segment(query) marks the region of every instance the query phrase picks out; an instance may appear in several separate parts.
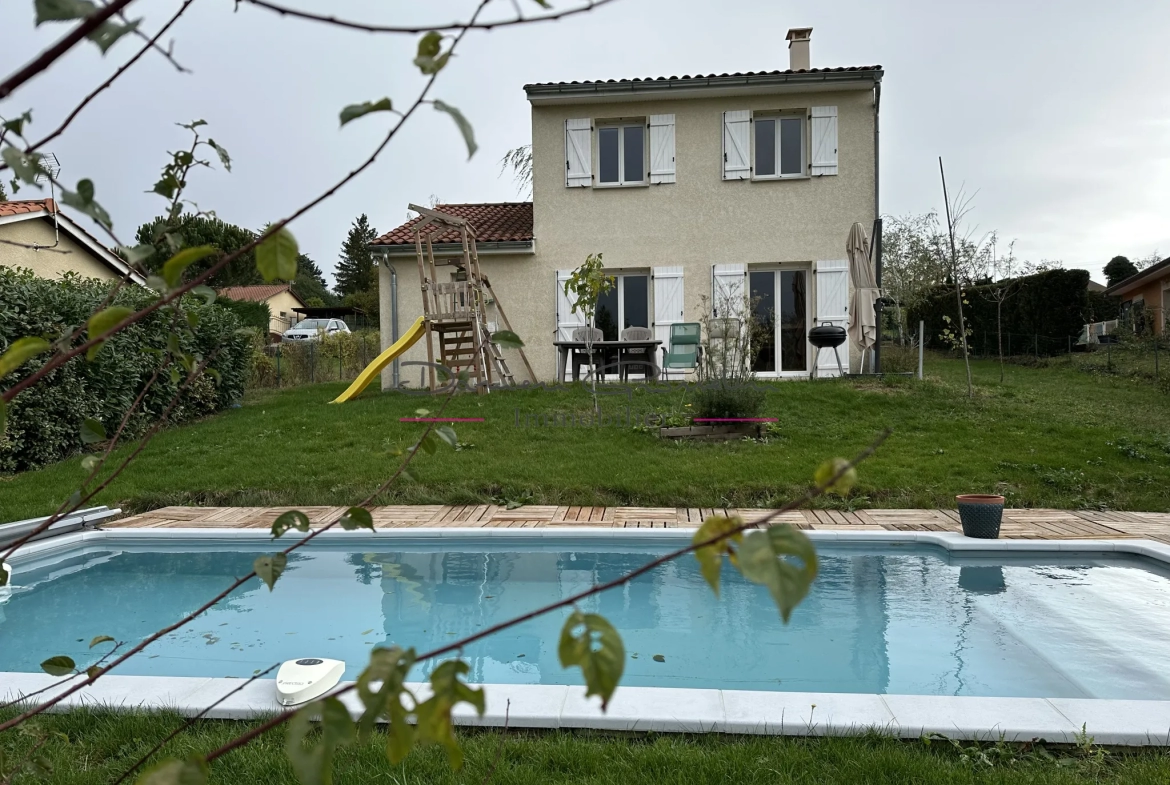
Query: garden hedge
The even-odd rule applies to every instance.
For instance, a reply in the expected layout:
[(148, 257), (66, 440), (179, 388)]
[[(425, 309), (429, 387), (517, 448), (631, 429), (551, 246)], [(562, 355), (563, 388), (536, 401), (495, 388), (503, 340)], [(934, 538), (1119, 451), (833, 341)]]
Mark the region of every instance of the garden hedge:
[(239, 301), (221, 297), (216, 300), (217, 304), (235, 313), (245, 327), (253, 328), (266, 340), (271, 327), (271, 316), (268, 304), (264, 302)]
[[(90, 363), (81, 355), (55, 370), (9, 403), (7, 428), (0, 436), (0, 473), (10, 473), (38, 467), (67, 457), (83, 449), (79, 428), (86, 417), (96, 418), (112, 434), (161, 361), (161, 356), (147, 349), (166, 350), (170, 335), (179, 335), (181, 350), (206, 357), (218, 349), (208, 367), (219, 371), (219, 383), (206, 374), (191, 384), (169, 417), (171, 425), (195, 419), (225, 408), (241, 399), (250, 369), (250, 339), (237, 316), (221, 306), (204, 304), (200, 298), (185, 298), (184, 309), (199, 316), (192, 336), (174, 328), (171, 313), (155, 312), (111, 338)], [(69, 275), (59, 281), (37, 278), (27, 271), (0, 267), (0, 352), (17, 338), (34, 335), (56, 340), (70, 325), (82, 325), (106, 298), (113, 283)], [(169, 370), (160, 375), (127, 425), (128, 436), (140, 434), (159, 418), (181, 383), (172, 381)], [(133, 286), (116, 293), (114, 304), (139, 309), (153, 301), (152, 293)], [(43, 354), (0, 381), (0, 392), (34, 372), (45, 362)]]
[[(1106, 302), (1091, 301), (1088, 290), (1089, 272), (1082, 270), (1052, 270), (1016, 279), (1014, 292), (1002, 305), (1002, 330), (1005, 335), (1040, 336), (1039, 351), (1064, 352), (1070, 337), (1075, 341), (1086, 323), (1100, 318)], [(953, 321), (952, 332), (957, 333), (957, 310), (953, 288), (945, 285), (908, 311), (908, 322), (915, 329), (920, 320), (925, 322), (927, 346), (944, 347), (940, 336), (949, 326), (943, 316), (949, 316)], [(993, 340), (997, 331), (995, 303), (986, 296), (1002, 283), (964, 286), (964, 314), (972, 334), (970, 341), (973, 346), (981, 346), (984, 339)]]

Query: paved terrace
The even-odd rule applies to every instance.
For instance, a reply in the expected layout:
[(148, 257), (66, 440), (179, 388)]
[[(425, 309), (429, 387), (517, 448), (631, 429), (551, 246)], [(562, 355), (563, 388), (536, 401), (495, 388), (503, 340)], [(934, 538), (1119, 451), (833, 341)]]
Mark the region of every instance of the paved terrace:
[[(604, 507), (526, 505), (511, 509), (495, 505), (397, 505), (372, 508), (372, 515), (376, 528), (467, 527), (508, 527), (693, 528), (713, 514), (737, 514), (748, 520), (761, 518), (770, 511), (761, 509)], [(1094, 539), (1141, 538), (1170, 543), (1170, 513), (1079, 511), (1043, 509), (1007, 509), (1004, 514), (1000, 537), (1019, 539)], [(324, 524), (337, 518), (345, 509), (341, 507), (166, 507), (110, 523), (103, 527), (176, 528), (269, 528), (274, 519), (285, 510), (298, 509), (306, 513), (314, 524)], [(958, 513), (953, 510), (921, 510), (873, 509), (850, 512), (827, 510), (799, 510), (783, 514), (780, 520), (811, 530), (881, 531), (961, 531)]]

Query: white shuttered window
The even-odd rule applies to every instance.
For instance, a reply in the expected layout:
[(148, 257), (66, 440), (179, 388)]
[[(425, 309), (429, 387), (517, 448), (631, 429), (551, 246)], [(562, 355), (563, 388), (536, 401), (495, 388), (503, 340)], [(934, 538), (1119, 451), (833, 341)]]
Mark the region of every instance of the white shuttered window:
[(566, 187), (590, 187), (592, 183), (592, 133), (591, 120), (587, 118), (565, 120), (566, 176)]
[(750, 160), (750, 138), (751, 110), (745, 110), (724, 112), (723, 149), (723, 180), (747, 179), (751, 177)]
[(712, 318), (744, 318), (747, 297), (746, 264), (721, 264), (713, 266), (712, 289)]
[(811, 108), (811, 175), (817, 176), (838, 174), (838, 114), (836, 105)]
[(675, 117), (672, 113), (662, 115), (650, 115), (649, 121), (650, 135), (650, 184), (676, 183), (675, 162)]
[(572, 341), (572, 331), (585, 325), (584, 315), (581, 311), (573, 312), (573, 307), (576, 299), (570, 294), (566, 294), (564, 287), (566, 282), (571, 278), (573, 270), (558, 270), (556, 278), (557, 329), (556, 334), (556, 340), (565, 341)]
[[(849, 262), (846, 260), (816, 261), (816, 297), (817, 307), (814, 322), (818, 325), (827, 323), (845, 328), (848, 326), (849, 280)], [(817, 375), (822, 377), (839, 375), (836, 358), (831, 348), (818, 351), (816, 359)], [(843, 366), (848, 367), (848, 358), (849, 344), (847, 342), (836, 350), (843, 354), (841, 361)]]

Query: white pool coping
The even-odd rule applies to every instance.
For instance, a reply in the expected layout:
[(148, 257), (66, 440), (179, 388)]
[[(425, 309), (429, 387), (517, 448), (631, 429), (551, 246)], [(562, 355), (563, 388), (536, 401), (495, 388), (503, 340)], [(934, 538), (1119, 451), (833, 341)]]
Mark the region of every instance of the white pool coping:
[[(1098, 744), (1137, 746), (1170, 746), (1170, 701), (779, 692), (673, 688), (620, 687), (604, 714), (597, 698), (586, 699), (581, 686), (487, 684), (487, 710), (481, 719), (465, 704), (455, 711), (457, 724), (503, 727), (519, 728), (589, 728), (598, 730), (783, 735), (858, 735), (869, 731), (900, 738), (916, 738), (933, 733), (962, 740), (1076, 742), (1083, 729)], [(968, 555), (983, 553), (1137, 555), (1170, 564), (1170, 546), (1147, 540), (976, 540), (945, 532), (849, 532), (839, 531), (807, 531), (813, 541), (867, 544), (930, 544)], [(239, 678), (124, 676), (111, 674), (60, 702), (60, 710), (89, 706), (134, 710), (170, 710), (191, 717), (242, 684)], [(356, 533), (330, 531), (321, 538), (400, 539), (527, 539), (616, 538), (630, 541), (689, 540), (694, 529), (598, 529), (591, 526), (523, 529), (469, 528), (405, 528)], [(176, 537), (209, 545), (271, 541), (266, 530), (204, 529), (121, 529), (76, 533), (29, 544), (11, 560), (18, 576), (19, 563), (79, 545), (144, 544)], [(242, 720), (271, 714), (282, 709), (275, 699), (274, 679), (256, 679), (207, 714), (209, 718)], [(11, 701), (60, 681), (43, 673), (0, 672), (0, 700)], [(343, 697), (355, 714), (361, 709), (352, 693)], [(36, 697), (47, 698), (65, 687), (56, 687)]]

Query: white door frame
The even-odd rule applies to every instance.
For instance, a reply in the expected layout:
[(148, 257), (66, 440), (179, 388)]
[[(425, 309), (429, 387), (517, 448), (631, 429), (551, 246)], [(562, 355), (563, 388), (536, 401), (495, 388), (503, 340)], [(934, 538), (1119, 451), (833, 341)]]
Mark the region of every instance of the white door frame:
[[(749, 298), (751, 289), (751, 274), (755, 272), (774, 272), (774, 295), (777, 311), (774, 321), (775, 371), (754, 373), (757, 377), (765, 379), (794, 378), (810, 378), (812, 365), (815, 360), (814, 349), (807, 339), (808, 333), (813, 323), (813, 312), (815, 308), (815, 301), (812, 286), (814, 278), (811, 262), (788, 262), (754, 265), (749, 265), (747, 271), (747, 288)], [(779, 316), (781, 272), (797, 272), (804, 272), (806, 289), (805, 296), (806, 361), (804, 371), (782, 371), (781, 338), (781, 321)]]

